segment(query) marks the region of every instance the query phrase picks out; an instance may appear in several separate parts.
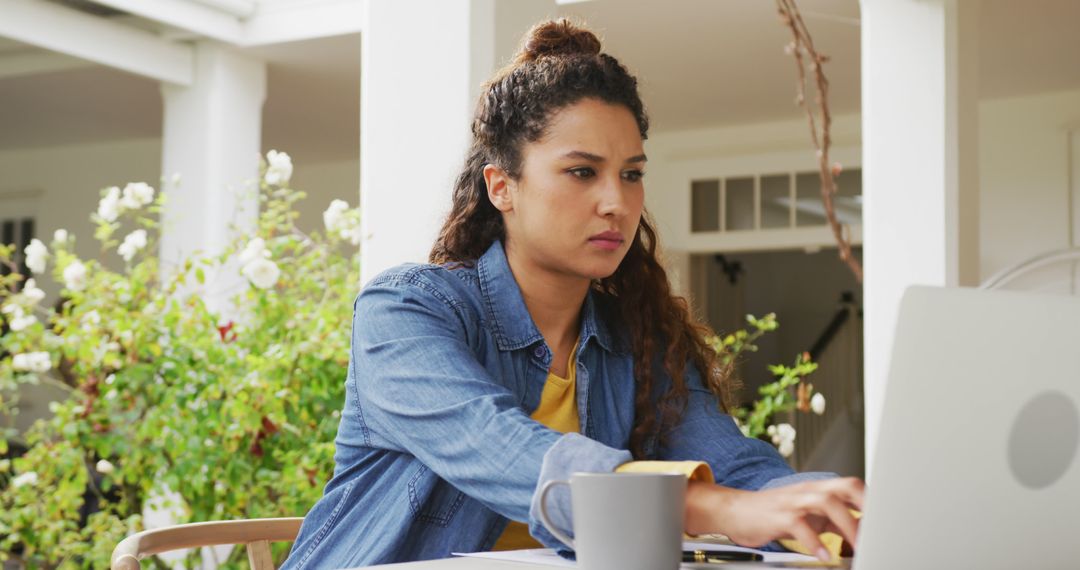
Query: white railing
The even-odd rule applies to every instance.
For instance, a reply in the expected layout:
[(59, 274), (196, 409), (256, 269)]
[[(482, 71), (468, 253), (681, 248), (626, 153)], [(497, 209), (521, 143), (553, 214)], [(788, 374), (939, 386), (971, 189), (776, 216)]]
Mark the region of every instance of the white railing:
[(831, 471), (846, 475), (862, 476), (864, 472), (863, 381), (862, 319), (859, 308), (848, 300), (823, 334), (827, 335), (817, 348), (821, 352), (814, 358), (819, 366), (818, 370), (804, 381), (812, 383), (815, 391), (825, 396), (827, 403), (825, 413), (821, 416), (811, 413), (792, 412), (789, 418), (797, 433), (795, 451), (790, 459), (792, 466), (801, 471)]

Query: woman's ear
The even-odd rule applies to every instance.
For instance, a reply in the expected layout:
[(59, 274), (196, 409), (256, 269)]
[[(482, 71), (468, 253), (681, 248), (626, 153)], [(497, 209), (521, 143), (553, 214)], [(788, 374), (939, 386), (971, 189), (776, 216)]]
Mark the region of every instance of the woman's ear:
[(510, 186), (514, 181), (500, 168), (491, 164), (484, 165), (483, 173), (486, 185), (488, 198), (495, 208), (504, 213), (509, 212), (513, 210), (513, 203), (510, 190)]

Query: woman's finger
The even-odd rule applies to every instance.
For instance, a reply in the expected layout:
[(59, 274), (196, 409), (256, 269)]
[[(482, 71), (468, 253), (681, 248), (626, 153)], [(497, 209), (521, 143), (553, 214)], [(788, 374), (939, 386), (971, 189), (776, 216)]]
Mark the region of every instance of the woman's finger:
[(864, 499), (865, 495), (865, 483), (860, 479), (853, 477), (846, 477), (833, 480), (833, 488), (839, 497), (847, 503), (852, 508), (859, 511), (863, 510)]
[(853, 544), (855, 543), (858, 530), (858, 521), (853, 517), (845, 504), (835, 497), (827, 497), (822, 506), (823, 514), (828, 518), (829, 524), (840, 531), (839, 533), (844, 539)]
[(818, 535), (803, 518), (798, 518), (790, 529), (791, 535), (803, 545), (808, 551), (812, 553), (823, 562), (830, 562), (832, 559), (831, 555), (820, 540)]

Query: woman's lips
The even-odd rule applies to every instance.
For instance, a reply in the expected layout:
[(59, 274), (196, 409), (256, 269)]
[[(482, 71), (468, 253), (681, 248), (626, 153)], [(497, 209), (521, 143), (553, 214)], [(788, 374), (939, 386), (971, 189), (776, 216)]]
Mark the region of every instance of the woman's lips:
[(618, 232), (611, 231), (595, 235), (589, 238), (590, 243), (604, 250), (616, 250), (623, 244), (624, 240)]

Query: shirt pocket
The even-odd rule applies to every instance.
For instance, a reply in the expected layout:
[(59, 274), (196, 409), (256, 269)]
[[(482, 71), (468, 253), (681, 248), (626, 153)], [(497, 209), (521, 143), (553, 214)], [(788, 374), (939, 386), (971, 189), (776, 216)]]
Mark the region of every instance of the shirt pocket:
[(464, 501), (465, 494), (430, 471), (426, 465), (420, 464), (417, 470), (410, 478), (408, 484), (408, 493), (411, 512), (417, 521), (440, 527), (445, 527), (450, 523)]

